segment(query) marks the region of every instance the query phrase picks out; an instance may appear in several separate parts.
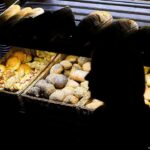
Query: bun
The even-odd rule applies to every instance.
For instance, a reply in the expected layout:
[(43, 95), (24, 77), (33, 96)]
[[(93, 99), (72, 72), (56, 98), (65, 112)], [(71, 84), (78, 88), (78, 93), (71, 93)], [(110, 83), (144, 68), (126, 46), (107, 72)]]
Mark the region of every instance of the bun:
[(55, 73), (56, 74), (60, 74), (63, 70), (63, 68), (61, 64), (55, 64), (50, 70), (50, 74)]
[(30, 73), (31, 71), (31, 67), (30, 69), (29, 65), (25, 64), (21, 64), (18, 70), (18, 73), (20, 77), (21, 77)]
[(72, 67), (72, 63), (66, 60), (61, 61), (60, 63), (64, 68), (65, 69), (70, 69)]
[(19, 5), (13, 5), (11, 6), (5, 11), (4, 12), (1, 16), (0, 14), (0, 21), (1, 23), (5, 22), (18, 13), (21, 9)]
[(19, 58), (21, 62), (24, 62), (26, 59), (26, 54), (25, 53), (21, 51), (18, 51), (14, 53), (13, 56), (18, 58), (18, 60)]
[(11, 57), (7, 60), (6, 65), (7, 69), (14, 70), (14, 71), (18, 69), (20, 67), (21, 63), (20, 59), (19, 59), (16, 57)]
[(85, 71), (90, 72), (91, 70), (91, 62), (88, 62), (84, 63), (82, 67), (83, 71)]

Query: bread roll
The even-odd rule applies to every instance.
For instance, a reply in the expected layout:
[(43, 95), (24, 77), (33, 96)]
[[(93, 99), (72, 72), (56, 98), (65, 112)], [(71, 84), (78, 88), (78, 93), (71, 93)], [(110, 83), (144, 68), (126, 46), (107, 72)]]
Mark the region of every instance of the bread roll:
[(72, 67), (72, 63), (66, 60), (61, 61), (60, 63), (64, 68), (65, 69), (70, 69)]
[(68, 83), (67, 81), (66, 87), (70, 87), (75, 88), (79, 87), (79, 83), (73, 80), (69, 79), (68, 78)]
[(82, 87), (77, 87), (74, 91), (74, 95), (79, 98), (80, 98), (84, 97), (87, 92), (87, 89), (86, 89)]
[(30, 65), (25, 64), (21, 64), (18, 70), (17, 71), (19, 76), (21, 77), (30, 73), (31, 73), (32, 70), (31, 69), (29, 66)]
[(33, 9), (32, 10), (32, 11), (28, 13), (25, 17), (26, 18), (31, 18), (29, 17), (34, 18), (44, 13), (44, 9), (42, 8), (35, 8)]
[(91, 103), (89, 103), (85, 106), (87, 109), (91, 109), (94, 110), (98, 108), (99, 107), (104, 105), (104, 102), (101, 101), (96, 99), (93, 99)]
[(41, 89), (43, 89), (45, 85), (46, 84), (47, 84), (46, 80), (42, 79), (38, 81), (35, 85), (37, 87)]
[(55, 73), (56, 74), (60, 74), (63, 70), (63, 68), (61, 64), (56, 64), (53, 66), (52, 67), (50, 70), (50, 74)]
[(36, 87), (34, 87), (30, 88), (30, 90), (26, 93), (29, 95), (37, 97), (40, 97), (40, 88)]
[(66, 87), (61, 90), (64, 92), (65, 96), (72, 95), (74, 94), (74, 88), (70, 87)]
[(53, 100), (58, 101), (64, 102), (63, 101), (65, 97), (65, 93), (61, 90), (56, 90), (55, 92), (50, 95), (49, 100)]
[(70, 76), (70, 74), (71, 70), (64, 70), (64, 75), (68, 77)]
[(65, 97), (64, 102), (67, 103), (76, 104), (79, 100), (79, 98), (78, 98), (73, 95), (69, 95)]
[(88, 72), (80, 70), (74, 70), (76, 71), (71, 71), (70, 76), (69, 75), (70, 79), (72, 79), (76, 81), (81, 82), (85, 81), (85, 78), (88, 73)]
[(10, 18), (18, 13), (21, 9), (19, 5), (14, 5), (10, 6), (6, 11), (3, 11), (5, 12), (1, 14), (0, 17), (0, 24), (5, 22), (10, 19)]
[(89, 81), (83, 81), (85, 82), (81, 82), (80, 86), (81, 84), (81, 88), (82, 87), (88, 90), (89, 90), (89, 86), (87, 85), (89, 85)]
[(60, 89), (65, 87), (66, 83), (67, 83), (68, 79), (65, 75), (61, 74), (50, 74), (50, 75), (46, 77), (46, 81), (53, 84), (55, 87)]
[(78, 56), (70, 55), (68, 55), (65, 60), (66, 60), (73, 63), (77, 61)]
[(11, 70), (15, 70), (14, 71), (18, 69), (20, 67), (21, 63), (20, 59), (19, 59), (16, 57), (11, 57), (7, 60), (6, 65), (6, 67)]
[(83, 71), (85, 71), (90, 72), (91, 70), (91, 62), (88, 62), (84, 63), (82, 67)]
[(18, 58), (18, 60), (19, 58), (21, 62), (24, 62), (26, 59), (26, 54), (24, 52), (20, 51), (15, 51), (17, 52), (14, 52), (13, 56)]
[(87, 62), (88, 62), (92, 59), (85, 57), (79, 57), (78, 60), (78, 64), (81, 66)]

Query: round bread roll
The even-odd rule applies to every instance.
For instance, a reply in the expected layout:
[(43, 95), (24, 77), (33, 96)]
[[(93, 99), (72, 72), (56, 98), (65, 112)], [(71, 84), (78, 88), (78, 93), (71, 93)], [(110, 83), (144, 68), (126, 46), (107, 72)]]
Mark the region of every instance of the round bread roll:
[(73, 95), (69, 95), (67, 96), (66, 96), (63, 102), (67, 103), (76, 104), (79, 100), (79, 98), (78, 98)]
[(66, 84), (68, 81), (68, 79), (65, 75), (61, 74), (49, 74), (51, 75), (47, 76), (46, 81), (53, 84), (55, 87), (60, 89), (64, 88)]
[(47, 84), (46, 80), (42, 79), (38, 81), (35, 85), (37, 87), (41, 89), (43, 89), (45, 85), (46, 84)]
[(93, 99), (91, 103), (89, 103), (85, 106), (87, 109), (91, 109), (94, 110), (98, 108), (99, 107), (104, 105), (104, 102), (101, 101), (96, 99)]
[(76, 81), (81, 82), (85, 81), (85, 78), (88, 73), (88, 72), (80, 70), (74, 70), (76, 71), (71, 71), (70, 76), (69, 75), (70, 79), (72, 79)]
[(52, 93), (56, 91), (55, 87), (53, 87), (55, 86), (49, 83), (45, 83), (43, 86), (43, 89), (42, 87), (41, 92), (43, 92), (43, 96), (46, 98), (50, 98), (49, 97)]
[(82, 67), (83, 71), (85, 71), (90, 72), (91, 70), (91, 62), (88, 62), (84, 63)]
[(79, 87), (79, 83), (73, 80), (69, 79), (68, 78), (68, 83), (67, 81), (66, 87), (70, 87), (75, 88)]
[(33, 10), (27, 14), (24, 18), (31, 18), (29, 17), (34, 18), (44, 13), (44, 9), (42, 8), (33, 8), (35, 9), (31, 9)]
[(81, 84), (81, 88), (82, 87), (88, 90), (89, 90), (89, 86), (87, 85), (89, 85), (89, 81), (83, 81), (85, 82), (81, 82), (80, 86)]
[(74, 95), (79, 98), (80, 98), (84, 97), (87, 92), (87, 89), (86, 89), (82, 87), (77, 87), (74, 91)]
[(64, 75), (68, 77), (70, 76), (70, 74), (71, 70), (64, 70)]
[(56, 90), (55, 92), (50, 95), (49, 100), (53, 100), (58, 101), (64, 102), (63, 101), (65, 97), (65, 93), (61, 90)]
[(56, 64), (53, 66), (52, 67), (50, 70), (50, 74), (55, 73), (56, 74), (60, 74), (63, 70), (63, 66), (60, 64)]
[(34, 87), (30, 88), (30, 90), (26, 93), (29, 95), (37, 97), (40, 97), (40, 88), (36, 87)]
[(18, 58), (18, 60), (19, 58), (21, 62), (24, 62), (26, 59), (26, 54), (24, 52), (20, 51), (15, 51), (17, 52), (14, 52), (13, 56)]
[(11, 57), (7, 60), (6, 65), (6, 67), (11, 70), (16, 70), (20, 67), (21, 63), (20, 59), (19, 59), (16, 57)]
[(32, 70), (31, 69), (29, 66), (30, 65), (25, 64), (21, 64), (18, 70), (17, 71), (19, 76), (22, 77), (25, 75), (29, 74), (29, 72), (30, 74)]
[(73, 95), (74, 93), (74, 88), (70, 87), (66, 87), (61, 90), (64, 92), (65, 96), (69, 95)]
[(65, 69), (70, 69), (72, 67), (72, 63), (66, 60), (61, 61), (60, 63), (64, 68)]
[(0, 24), (5, 22), (18, 13), (21, 9), (19, 5), (14, 5), (10, 6), (6, 11), (3, 11), (5, 12), (1, 14), (0, 17)]
[(5, 69), (5, 66), (0, 64), (0, 78), (2, 76), (5, 71), (6, 67)]
[(68, 60), (69, 62), (73, 62), (72, 63), (77, 61), (78, 56), (70, 55), (68, 55), (65, 60)]
[(92, 59), (85, 57), (79, 57), (78, 60), (78, 64), (81, 66), (87, 62), (88, 62)]

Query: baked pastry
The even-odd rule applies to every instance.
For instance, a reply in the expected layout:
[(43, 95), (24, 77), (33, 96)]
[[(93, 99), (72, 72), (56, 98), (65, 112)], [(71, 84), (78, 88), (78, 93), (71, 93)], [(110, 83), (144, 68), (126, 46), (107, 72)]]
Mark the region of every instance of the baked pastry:
[(69, 79), (68, 78), (68, 83), (67, 81), (66, 87), (70, 87), (75, 88), (79, 87), (79, 83), (73, 80)]
[(40, 88), (36, 87), (34, 87), (30, 88), (30, 90), (26, 93), (29, 95), (37, 97), (40, 97)]
[(58, 101), (64, 102), (63, 101), (65, 97), (65, 93), (61, 90), (56, 90), (55, 92), (50, 95), (49, 100), (53, 100)]
[(15, 53), (14, 51), (13, 57), (18, 57), (16, 58), (20, 59), (21, 62), (25, 62), (26, 58), (26, 54), (24, 52), (20, 51), (16, 51)]
[(2, 76), (5, 71), (5, 69), (6, 69), (4, 65), (0, 64), (0, 78)]
[(96, 99), (93, 99), (92, 102), (88, 103), (85, 107), (88, 109), (90, 109), (94, 110), (98, 108), (99, 107), (104, 105), (104, 102)]
[(32, 10), (32, 11), (28, 13), (25, 17), (26, 18), (31, 18), (29, 17), (34, 18), (44, 13), (44, 9), (42, 8), (35, 8), (33, 9)]
[(89, 85), (89, 81), (85, 81), (80, 83), (81, 87), (85, 88), (85, 89), (89, 90), (89, 86), (87, 85)]
[(52, 67), (50, 70), (50, 74), (55, 73), (56, 74), (60, 74), (63, 70), (63, 68), (61, 64), (56, 64), (53, 66)]
[(18, 70), (17, 70), (19, 77), (22, 77), (30, 73), (31, 73), (32, 70), (31, 69), (29, 66), (30, 65), (25, 64), (21, 64)]
[(18, 13), (21, 9), (19, 5), (14, 5), (10, 6), (6, 11), (3, 11), (5, 12), (0, 15), (0, 24), (1, 24), (5, 22), (10, 19), (10, 18)]
[(70, 69), (72, 67), (72, 63), (66, 60), (61, 61), (60, 63), (64, 68), (65, 69)]
[(82, 67), (83, 71), (85, 71), (90, 72), (91, 70), (91, 62), (88, 62), (84, 63)]
[(79, 98), (78, 98), (73, 95), (69, 95), (67, 96), (66, 96), (63, 102), (67, 103), (76, 104), (79, 100)]
[(41, 91), (44, 87), (46, 83), (47, 84), (46, 80), (42, 79), (38, 81), (35, 85), (37, 87), (41, 89)]
[(6, 65), (7, 69), (14, 70), (14, 71), (18, 69), (20, 67), (21, 63), (20, 59), (19, 59), (16, 57), (11, 57), (7, 60)]
[(72, 63), (77, 61), (78, 56), (70, 55), (68, 55), (65, 60), (68, 60), (69, 62), (73, 62)]
[(74, 91), (74, 95), (79, 98), (80, 98), (84, 97), (87, 92), (87, 89), (86, 89), (82, 87), (77, 87)]
[(61, 74), (51, 74), (46, 77), (46, 81), (53, 84), (55, 87), (60, 89), (64, 88), (68, 80), (68, 79), (65, 75)]
[(78, 60), (78, 64), (81, 66), (87, 62), (88, 62), (92, 59), (85, 57), (79, 57)]
[(70, 74), (71, 70), (64, 70), (64, 73), (63, 74), (68, 77), (70, 76)]
[(74, 88), (70, 87), (66, 87), (61, 90), (64, 92), (65, 96), (69, 95), (73, 95), (74, 93)]
[(70, 76), (69, 75), (70, 79), (72, 79), (76, 81), (81, 82), (85, 81), (85, 78), (88, 73), (88, 72), (80, 70), (74, 70), (76, 71), (71, 71)]

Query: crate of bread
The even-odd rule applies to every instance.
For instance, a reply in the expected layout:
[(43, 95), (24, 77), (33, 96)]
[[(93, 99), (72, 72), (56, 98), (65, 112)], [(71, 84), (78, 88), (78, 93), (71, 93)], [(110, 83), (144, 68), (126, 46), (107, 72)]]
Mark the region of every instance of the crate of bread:
[(91, 94), (89, 90), (88, 82), (85, 78), (88, 73), (90, 72), (91, 68), (91, 59), (86, 57), (80, 57), (72, 55), (67, 55), (59, 54), (53, 63), (49, 65), (45, 71), (36, 81), (32, 83), (32, 85), (27, 88), (22, 95), (24, 100), (28, 99), (36, 101), (44, 102), (49, 105), (56, 104), (60, 106), (75, 108), (77, 110), (84, 110), (89, 112), (93, 112), (98, 108), (105, 104), (101, 101), (96, 99), (91, 98)]
[(23, 92), (38, 76), (42, 71), (46, 69), (46, 68), (56, 56), (56, 53), (44, 51), (36, 50), (29, 49), (16, 47), (12, 47), (0, 61), (0, 92), (3, 92), (15, 94), (19, 94)]

